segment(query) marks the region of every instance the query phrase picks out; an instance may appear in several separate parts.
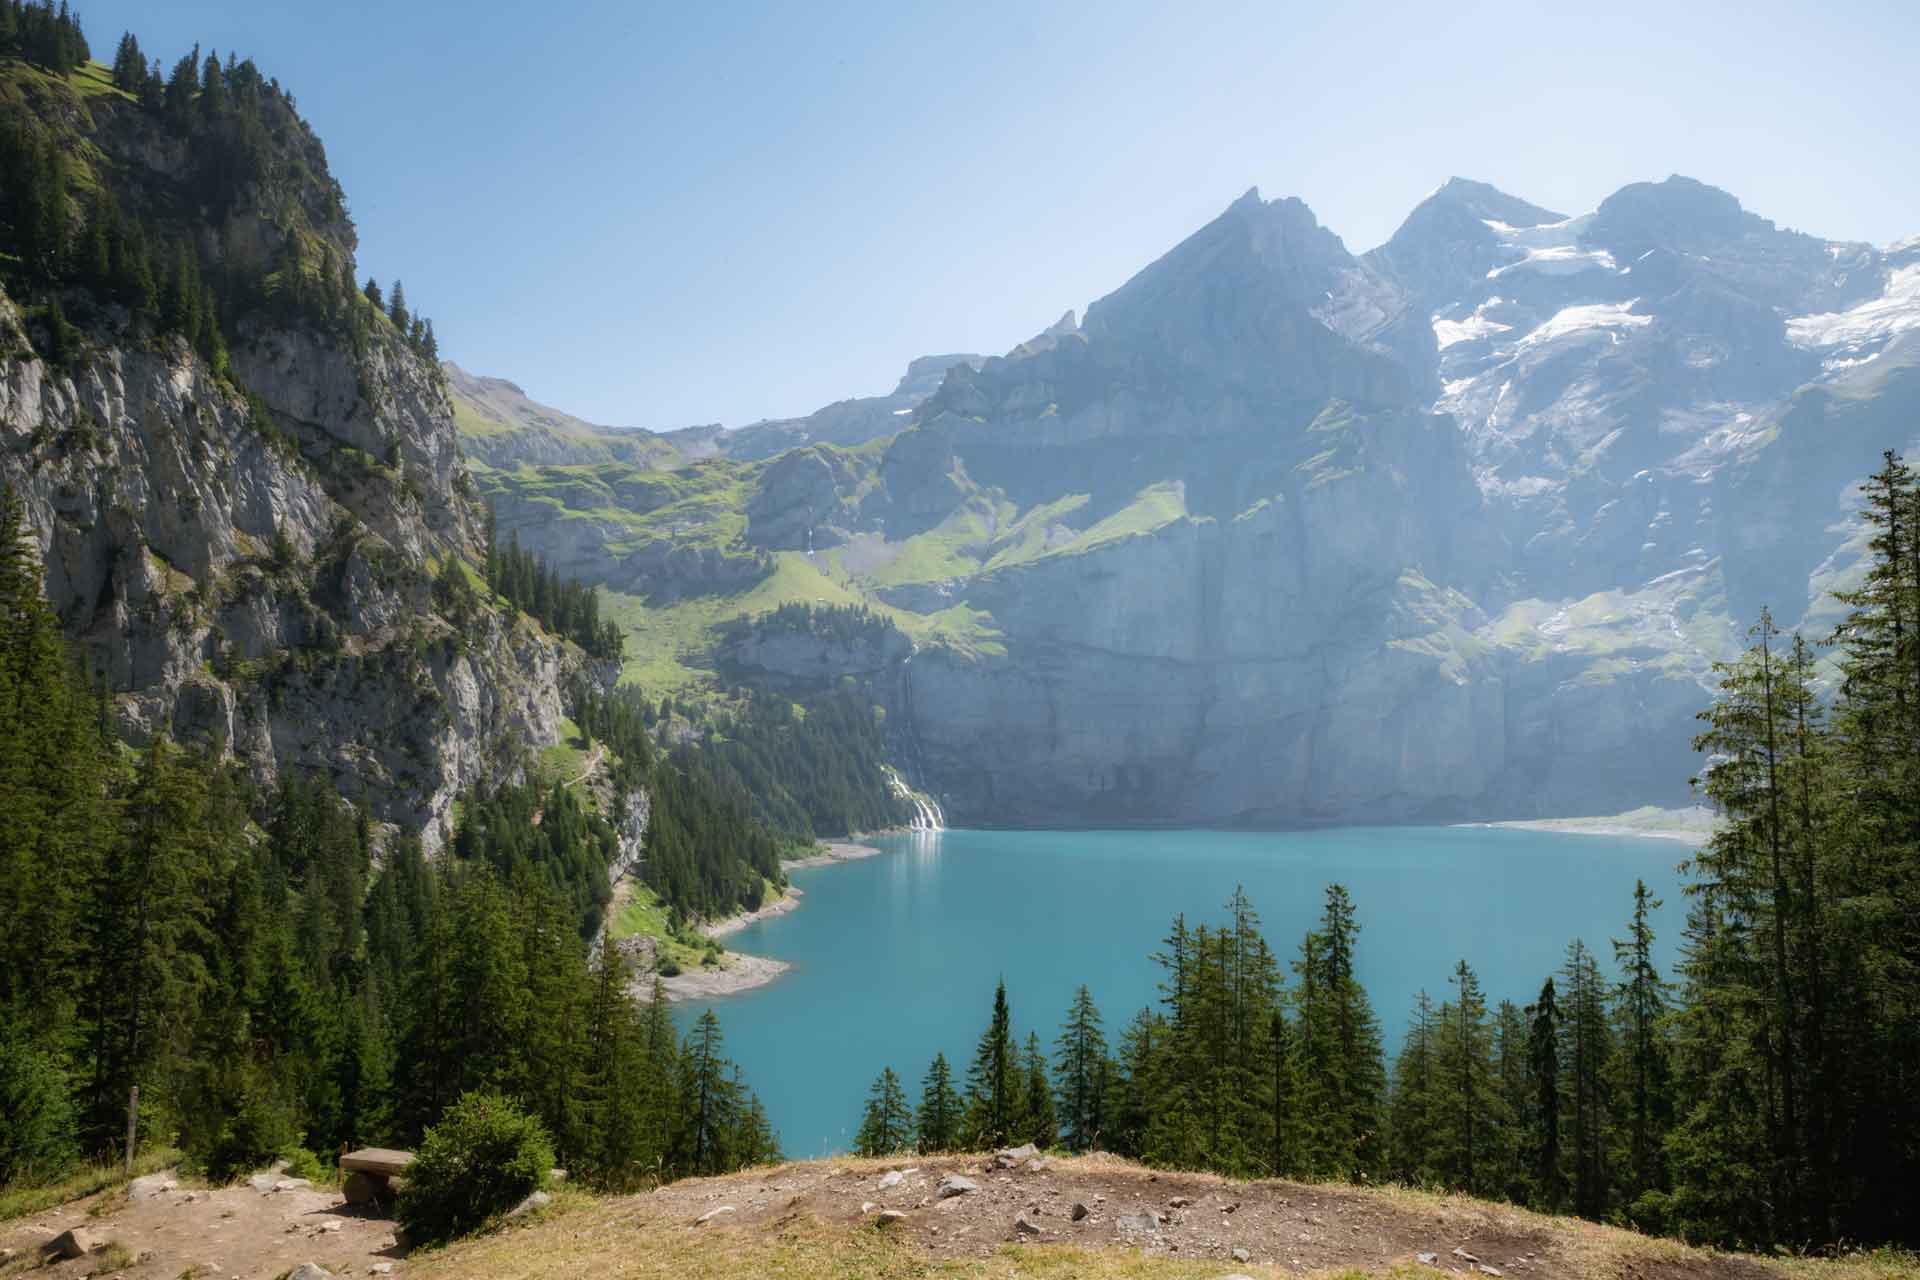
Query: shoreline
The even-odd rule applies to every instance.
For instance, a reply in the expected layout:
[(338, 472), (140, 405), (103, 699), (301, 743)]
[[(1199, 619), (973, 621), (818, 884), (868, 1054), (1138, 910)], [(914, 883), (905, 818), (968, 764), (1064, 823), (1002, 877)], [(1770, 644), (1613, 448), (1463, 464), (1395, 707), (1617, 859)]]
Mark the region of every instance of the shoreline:
[[(788, 962), (727, 948), (721, 965), (687, 970), (674, 977), (660, 979), (670, 1001), (676, 1003), (734, 995), (771, 984), (793, 967)], [(717, 940), (735, 934), (753, 924), (787, 914), (802, 906), (806, 891), (789, 885), (778, 899), (759, 908), (698, 925), (701, 935)], [(823, 851), (807, 858), (781, 860), (781, 872), (834, 865), (883, 855), (887, 851), (855, 841), (822, 841)]]
[(1701, 845), (1712, 836), (1716, 820), (1710, 810), (1697, 806), (1691, 809), (1669, 810), (1646, 808), (1618, 815), (1460, 823), (1453, 825), (1467, 828), (1522, 830), (1547, 833), (1658, 839)]
[(826, 866), (879, 856), (886, 851), (857, 841), (821, 841), (822, 851), (804, 858), (783, 859), (780, 864), (782, 872)]

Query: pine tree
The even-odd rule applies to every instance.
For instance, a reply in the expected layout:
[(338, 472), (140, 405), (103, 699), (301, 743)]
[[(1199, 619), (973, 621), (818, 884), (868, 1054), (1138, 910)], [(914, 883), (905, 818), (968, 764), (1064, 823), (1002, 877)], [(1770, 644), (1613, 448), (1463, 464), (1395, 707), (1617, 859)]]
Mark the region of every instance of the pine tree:
[(1537, 1203), (1548, 1210), (1558, 1209), (1565, 1201), (1561, 1148), (1561, 1022), (1554, 979), (1550, 975), (1544, 982), (1536, 1002), (1529, 1007), (1528, 1058), (1536, 1095), (1533, 1110), (1534, 1127), (1530, 1146), (1532, 1154), (1532, 1179)]
[(1389, 1174), (1403, 1183), (1420, 1184), (1433, 1176), (1431, 1167), (1437, 1144), (1435, 1130), (1437, 1106), (1435, 1079), (1437, 1015), (1430, 997), (1423, 988), (1416, 997), (1393, 1073), (1390, 1113)]
[(900, 1081), (890, 1065), (884, 1069), (871, 1088), (860, 1127), (854, 1141), (855, 1153), (864, 1156), (882, 1156), (904, 1150), (912, 1143), (914, 1136), (913, 1116)]
[(968, 1148), (985, 1149), (1006, 1145), (1017, 1119), (1016, 1105), (1020, 1082), (1004, 980), (997, 984), (990, 1022), (980, 1038), (968, 1073), (966, 1108), (963, 1136)]
[(1611, 1111), (1605, 1068), (1612, 1051), (1610, 1029), (1606, 1018), (1606, 989), (1591, 953), (1579, 939), (1569, 944), (1561, 976), (1565, 984), (1561, 1037), (1561, 1058), (1569, 1107), (1565, 1118), (1573, 1187), (1573, 1208), (1582, 1216), (1598, 1219), (1608, 1211), (1611, 1185), (1606, 1162)]
[(1663, 1027), (1669, 1005), (1667, 989), (1651, 958), (1654, 937), (1648, 915), (1663, 904), (1649, 892), (1644, 880), (1636, 880), (1628, 939), (1612, 941), (1614, 957), (1624, 976), (1614, 993), (1616, 1044), (1613, 1083), (1617, 1095), (1624, 1099), (1623, 1199), (1630, 1207), (1645, 1192), (1665, 1189), (1667, 1182), (1662, 1151), (1671, 1118), (1670, 1073)]
[(1056, 1075), (1059, 1082), (1059, 1109), (1064, 1145), (1075, 1154), (1097, 1148), (1105, 1125), (1105, 1087), (1107, 1047), (1101, 1024), (1101, 1017), (1086, 985), (1080, 985), (1055, 1046)]
[(1435, 1045), (1439, 1152), (1438, 1169), (1449, 1185), (1480, 1195), (1493, 1186), (1502, 1135), (1508, 1121), (1494, 1077), (1492, 1028), (1487, 1024), (1485, 1002), (1475, 973), (1464, 959), (1459, 962), (1451, 980), (1455, 989), (1455, 999), (1441, 1011)]
[(1021, 1093), (1021, 1112), (1015, 1135), (1022, 1141), (1043, 1149), (1053, 1148), (1059, 1140), (1052, 1084), (1048, 1075), (1046, 1060), (1037, 1033), (1030, 1031), (1022, 1061), (1024, 1084)]
[(956, 1149), (960, 1138), (963, 1115), (962, 1103), (952, 1083), (950, 1067), (943, 1053), (937, 1053), (925, 1076), (921, 1101), (915, 1117), (917, 1148), (923, 1154), (938, 1154)]

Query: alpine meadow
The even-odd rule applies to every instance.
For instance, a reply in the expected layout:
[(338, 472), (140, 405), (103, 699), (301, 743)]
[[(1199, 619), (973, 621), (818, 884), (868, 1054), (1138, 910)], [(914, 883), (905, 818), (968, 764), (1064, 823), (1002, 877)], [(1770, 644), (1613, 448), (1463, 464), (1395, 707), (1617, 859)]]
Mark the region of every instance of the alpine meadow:
[[(1920, 223), (1906, 176), (1828, 190), (1901, 109), (1899, 75), (1836, 73), (1827, 36), (1873, 29), (1872, 67), (1904, 66), (1920, 45), (1913, 14), (1678, 14), (1632, 3), (1604, 33), (1565, 13), (1522, 28), (1381, 0), (1313, 26), (1227, 0), (1181, 16), (1126, 1), (1104, 15), (585, 5), (505, 23), (433, 0), (387, 13), (0, 0), (0, 1276), (832, 1276), (1882, 1278), (1920, 1277), (1920, 482), (1920, 246), (1796, 231), (1694, 177), (1620, 183), (1617, 164), (1714, 166), (1801, 218)], [(1277, 170), (1385, 239), (1357, 253), (1299, 198), (1212, 187), (1249, 163)], [(1579, 213), (1456, 176), (1412, 202), (1395, 193), (1446, 144)], [(1469, 37), (1511, 72), (1500, 116), (1437, 92)], [(1662, 107), (1546, 111), (1624, 76)], [(1343, 66), (1353, 118), (1310, 120), (1281, 85), (1320, 95)], [(1709, 15), (1755, 71), (1736, 80), (1699, 46)], [(1815, 145), (1803, 90), (1857, 114)], [(826, 387), (825, 407), (774, 418), (744, 410)], [(1758, 86), (1802, 57), (1805, 75), (1774, 102)], [(1781, 185), (1797, 147), (1823, 178)]]

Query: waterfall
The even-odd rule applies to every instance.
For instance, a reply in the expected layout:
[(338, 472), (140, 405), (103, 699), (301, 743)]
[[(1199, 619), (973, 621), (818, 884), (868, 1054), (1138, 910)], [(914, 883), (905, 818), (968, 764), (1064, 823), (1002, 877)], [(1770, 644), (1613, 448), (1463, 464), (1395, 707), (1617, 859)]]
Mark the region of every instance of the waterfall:
[(905, 780), (889, 769), (896, 790), (914, 805), (916, 813), (912, 823), (913, 830), (936, 832), (944, 829), (944, 814), (931, 792), (931, 787), (915, 715), (911, 669), (912, 655), (908, 654), (901, 662), (901, 734), (902, 760), (909, 773)]

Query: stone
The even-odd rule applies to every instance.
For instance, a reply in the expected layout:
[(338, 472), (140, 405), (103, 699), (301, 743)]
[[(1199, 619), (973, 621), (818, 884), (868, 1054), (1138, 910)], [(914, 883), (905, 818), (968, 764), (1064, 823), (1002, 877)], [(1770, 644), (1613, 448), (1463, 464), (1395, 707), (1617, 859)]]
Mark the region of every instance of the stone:
[(538, 1209), (544, 1208), (552, 1203), (552, 1195), (542, 1190), (534, 1190), (509, 1212), (508, 1217), (517, 1217)]
[(943, 1200), (978, 1191), (980, 1186), (972, 1179), (959, 1175), (948, 1175), (940, 1180), (937, 1189), (937, 1197)]
[(720, 1216), (737, 1212), (735, 1206), (721, 1205), (708, 1211), (695, 1220), (695, 1226), (703, 1225)]
[(904, 1180), (904, 1174), (900, 1171), (892, 1171), (883, 1175), (879, 1180), (877, 1185), (880, 1190), (888, 1190), (901, 1184)]
[(372, 1203), (378, 1199), (383, 1187), (382, 1181), (369, 1174), (356, 1171), (349, 1174), (343, 1181), (342, 1190), (343, 1196), (348, 1203), (357, 1205)]
[(178, 1180), (163, 1173), (157, 1173), (133, 1179), (129, 1184), (127, 1191), (129, 1200), (141, 1201), (155, 1198), (162, 1194), (173, 1192), (179, 1188)]
[(1017, 1234), (1027, 1236), (1037, 1236), (1043, 1234), (1043, 1228), (1024, 1217), (1015, 1218), (1014, 1229)]
[(862, 1203), (861, 1212), (864, 1215), (872, 1212), (877, 1207), (874, 1202), (868, 1201)]
[(1041, 1173), (1051, 1167), (1052, 1161), (1050, 1157), (1044, 1156), (1039, 1156), (1027, 1161), (1024, 1167), (1026, 1173)]
[(1157, 1232), (1159, 1224), (1155, 1216), (1149, 1213), (1121, 1214), (1115, 1219), (1116, 1225), (1121, 1231), (1140, 1232)]
[(1087, 1218), (1090, 1213), (1089, 1207), (1084, 1203), (1076, 1202), (1072, 1207), (1069, 1215), (1072, 1221), (1078, 1222)]
[(387, 1275), (392, 1273), (395, 1265), (391, 1262), (382, 1262), (374, 1264), (368, 1268), (369, 1274), (378, 1275)]
[(1243, 1247), (1236, 1247), (1231, 1252), (1232, 1257), (1236, 1262), (1246, 1263), (1251, 1261), (1251, 1255), (1250, 1251)]
[(332, 1280), (332, 1273), (315, 1263), (310, 1261), (303, 1263), (286, 1274), (285, 1280)]
[(1482, 1263), (1479, 1266), (1479, 1270), (1482, 1274), (1497, 1277), (1503, 1277), (1503, 1272), (1495, 1267)]
[(275, 1176), (265, 1173), (255, 1173), (248, 1178), (248, 1186), (261, 1193), (270, 1193), (274, 1191), (278, 1180)]
[(312, 1184), (309, 1180), (302, 1178), (294, 1178), (290, 1179), (280, 1179), (274, 1183), (272, 1190), (277, 1193), (299, 1190), (311, 1189)]
[(1452, 1251), (1453, 1256), (1469, 1263), (1476, 1263), (1479, 1261), (1477, 1257), (1464, 1249), (1463, 1247), (1455, 1247)]
[(1031, 1142), (1020, 1146), (1001, 1150), (994, 1157), (995, 1166), (1002, 1169), (1010, 1169), (1038, 1155), (1038, 1149)]
[(877, 1217), (878, 1226), (886, 1227), (906, 1220), (908, 1216), (904, 1211), (888, 1209), (880, 1212)]
[(1438, 1260), (1438, 1254), (1433, 1252), (1421, 1252), (1416, 1254), (1416, 1261), (1424, 1265), (1433, 1266), (1437, 1264)]
[(1190, 1197), (1182, 1196), (1174, 1196), (1169, 1201), (1169, 1206), (1176, 1209), (1190, 1206), (1193, 1202)]
[(50, 1257), (58, 1259), (74, 1259), (83, 1257), (104, 1246), (106, 1241), (100, 1233), (87, 1227), (75, 1227), (54, 1238), (44, 1246), (42, 1252)]

